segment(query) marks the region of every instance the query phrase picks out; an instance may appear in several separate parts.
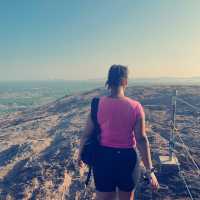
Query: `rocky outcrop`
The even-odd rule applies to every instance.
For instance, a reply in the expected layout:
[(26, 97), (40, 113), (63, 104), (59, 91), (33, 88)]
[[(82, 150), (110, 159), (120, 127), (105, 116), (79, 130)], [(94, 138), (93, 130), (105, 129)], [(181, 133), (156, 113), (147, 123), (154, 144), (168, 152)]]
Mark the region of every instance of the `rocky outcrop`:
[[(66, 96), (55, 101), (34, 109), (26, 110), (0, 118), (0, 199), (48, 199), (67, 199), (71, 200), (88, 199), (94, 199), (94, 189), (93, 181), (87, 190), (84, 189), (84, 181), (86, 170), (80, 171), (77, 167), (76, 159), (80, 136), (84, 126), (86, 118), (89, 112), (91, 99), (95, 96), (100, 96), (106, 94), (105, 90), (100, 88), (86, 93), (82, 93), (71, 96)], [(167, 86), (145, 87), (130, 87), (127, 91), (127, 95), (141, 101), (145, 107), (148, 126), (148, 135), (150, 139), (154, 161), (156, 165), (156, 155), (159, 153), (165, 154), (170, 130), (169, 124), (170, 116), (171, 97), (174, 87)], [(199, 124), (195, 121), (195, 117), (184, 107), (180, 104), (178, 117), (180, 130), (185, 143), (189, 146), (193, 156), (198, 161), (199, 150), (200, 148), (198, 140), (199, 136)], [(185, 174), (188, 178), (193, 195), (198, 198), (200, 185), (192, 165), (183, 153), (183, 148), (178, 140), (176, 149)], [(163, 181), (161, 176), (160, 181), (169, 186), (168, 190), (160, 194), (162, 199), (186, 199), (187, 197), (184, 186), (181, 182), (181, 178), (177, 176)], [(177, 87), (180, 96), (191, 101), (194, 105), (199, 106), (200, 98), (200, 88), (191, 86), (185, 87)], [(148, 194), (144, 188), (143, 194)], [(145, 199), (145, 195), (141, 198)]]

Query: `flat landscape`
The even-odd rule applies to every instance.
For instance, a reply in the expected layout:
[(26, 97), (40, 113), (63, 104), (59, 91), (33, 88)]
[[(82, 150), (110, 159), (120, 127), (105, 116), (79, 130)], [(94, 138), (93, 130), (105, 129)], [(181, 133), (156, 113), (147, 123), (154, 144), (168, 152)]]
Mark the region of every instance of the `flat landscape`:
[[(91, 99), (96, 96), (106, 95), (107, 91), (103, 88), (99, 88), (87, 92), (68, 95), (34, 108), (22, 109), (10, 114), (0, 116), (0, 199), (18, 200), (25, 199), (65, 199), (69, 200), (94, 199), (94, 187), (92, 182), (87, 190), (84, 189), (84, 184), (86, 169), (78, 170), (76, 162), (80, 136), (83, 130), (86, 118), (89, 112)], [(196, 107), (200, 109), (200, 86), (164, 86), (134, 86), (127, 89), (126, 95), (140, 101), (144, 107), (146, 113), (147, 133), (150, 141), (152, 152), (154, 165), (159, 169), (158, 155), (167, 155), (168, 141), (171, 129), (171, 98), (176, 88), (178, 91), (178, 97)], [(177, 101), (177, 132), (175, 138), (175, 153), (180, 163), (181, 175), (184, 176), (192, 195), (195, 200), (200, 199), (200, 177), (197, 169), (200, 165), (199, 154), (200, 156), (200, 113), (190, 107), (182, 102)], [(163, 175), (158, 172), (158, 177), (162, 186), (161, 191), (154, 194), (148, 188), (149, 186), (144, 184), (142, 178), (137, 191), (138, 199), (189, 200), (189, 196), (180, 174), (176, 173), (169, 175)]]

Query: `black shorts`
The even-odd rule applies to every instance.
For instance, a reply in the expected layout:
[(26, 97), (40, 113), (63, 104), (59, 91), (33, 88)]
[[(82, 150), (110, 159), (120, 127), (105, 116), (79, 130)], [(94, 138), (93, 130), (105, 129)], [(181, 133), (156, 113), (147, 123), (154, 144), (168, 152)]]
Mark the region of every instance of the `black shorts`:
[(99, 146), (97, 150), (93, 170), (94, 177), (94, 181), (96, 189), (97, 190), (101, 192), (111, 192), (116, 191), (116, 187), (120, 188), (119, 189), (119, 190), (129, 192), (135, 189), (136, 184), (137, 180), (134, 180), (133, 175), (133, 173), (135, 169), (138, 157), (136, 152), (134, 148), (130, 148), (126, 149), (122, 148), (115, 148)]

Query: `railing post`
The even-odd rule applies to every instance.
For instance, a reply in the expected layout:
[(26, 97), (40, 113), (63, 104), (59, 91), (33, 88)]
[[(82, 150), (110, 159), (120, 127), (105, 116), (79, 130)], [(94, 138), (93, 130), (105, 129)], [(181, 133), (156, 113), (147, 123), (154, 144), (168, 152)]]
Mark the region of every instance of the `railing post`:
[(172, 121), (171, 132), (169, 146), (169, 154), (170, 160), (172, 160), (174, 147), (174, 138), (176, 126), (176, 99), (178, 91), (176, 90), (175, 89), (174, 95), (172, 97)]

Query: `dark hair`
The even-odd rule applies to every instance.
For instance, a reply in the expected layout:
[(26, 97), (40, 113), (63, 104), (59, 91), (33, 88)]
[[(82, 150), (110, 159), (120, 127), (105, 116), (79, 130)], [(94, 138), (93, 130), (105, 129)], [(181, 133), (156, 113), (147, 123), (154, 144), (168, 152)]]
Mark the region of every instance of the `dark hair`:
[(128, 69), (127, 67), (122, 65), (117, 65), (115, 64), (111, 66), (108, 73), (108, 78), (105, 85), (109, 88), (108, 89), (112, 87), (120, 87), (118, 86), (122, 85), (122, 81), (123, 79), (127, 79), (128, 77)]

